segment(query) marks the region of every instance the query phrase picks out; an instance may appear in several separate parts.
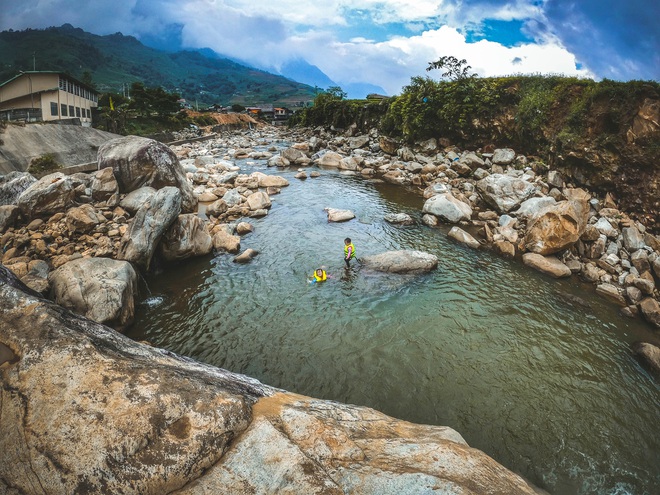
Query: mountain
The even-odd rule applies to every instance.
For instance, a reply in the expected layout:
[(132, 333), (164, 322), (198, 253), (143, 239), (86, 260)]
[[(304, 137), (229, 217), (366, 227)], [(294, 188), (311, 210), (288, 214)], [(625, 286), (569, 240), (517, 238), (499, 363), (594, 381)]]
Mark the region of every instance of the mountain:
[(386, 91), (381, 87), (367, 83), (339, 83), (332, 80), (316, 66), (309, 63), (302, 59), (295, 59), (284, 64), (278, 71), (274, 71), (290, 79), (322, 89), (326, 89), (332, 86), (339, 86), (345, 91), (350, 99), (364, 99), (368, 93), (376, 93), (385, 95)]
[(63, 71), (83, 81), (89, 78), (100, 92), (111, 92), (120, 93), (133, 82), (142, 82), (147, 86), (160, 86), (169, 91), (176, 92), (193, 104), (207, 105), (212, 103), (249, 105), (267, 103), (294, 107), (314, 99), (314, 88), (282, 76), (240, 64), (216, 54), (210, 50), (167, 52), (148, 47), (132, 36), (125, 36), (121, 33), (103, 36), (95, 35), (66, 24), (60, 27), (53, 27), (41, 30), (7, 31), (0, 32), (0, 83), (13, 77), (21, 70), (44, 70)]

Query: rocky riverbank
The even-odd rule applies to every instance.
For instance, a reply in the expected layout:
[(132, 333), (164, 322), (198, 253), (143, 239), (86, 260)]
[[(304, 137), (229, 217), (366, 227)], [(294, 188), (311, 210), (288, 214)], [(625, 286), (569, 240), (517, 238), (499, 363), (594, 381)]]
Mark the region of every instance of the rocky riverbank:
[[(292, 492), (308, 492), (415, 493), (434, 488), (456, 493), (467, 490), (479, 493), (532, 493), (528, 485), (479, 452), (468, 448), (455, 432), (400, 423), (373, 411), (284, 394), (250, 379), (207, 367), (125, 339), (98, 323), (121, 330), (132, 323), (138, 273), (214, 251), (236, 254), (236, 262), (248, 262), (259, 253), (241, 250), (241, 236), (251, 233), (250, 218), (268, 216), (271, 195), (285, 192), (288, 181), (274, 174), (241, 174), (235, 159), (263, 160), (273, 167), (297, 167), (300, 181), (329, 167), (402, 186), (424, 197), (423, 222), (430, 227), (454, 223), (449, 235), (475, 249), (491, 249), (504, 256), (521, 257), (526, 264), (552, 276), (579, 276), (594, 283), (596, 291), (620, 305), (628, 316), (645, 318), (655, 329), (660, 328), (660, 307), (656, 286), (660, 273), (659, 239), (617, 209), (611, 198), (596, 198), (539, 162), (506, 149), (467, 151), (442, 147), (433, 139), (408, 148), (374, 132), (363, 136), (337, 136), (320, 129), (291, 132), (266, 128), (170, 147), (145, 138), (127, 137), (106, 143), (98, 151), (99, 172), (91, 174), (54, 174), (38, 179), (22, 172), (0, 178), (0, 241), (3, 267), (0, 346), (3, 416), (3, 429), (5, 466), (14, 466), (30, 458), (30, 468), (0, 471), (0, 487), (17, 487), (27, 493), (40, 483), (43, 491), (122, 491), (152, 493), (182, 489), (181, 493), (240, 490), (273, 493), (295, 486)], [(76, 438), (89, 438), (89, 422), (105, 432), (94, 449), (76, 449)], [(659, 371), (658, 348), (647, 343), (634, 349)], [(401, 271), (379, 259), (379, 270)], [(407, 223), (412, 219), (393, 215), (388, 221)], [(433, 269), (434, 260), (427, 260), (423, 269)], [(50, 411), (43, 417), (30, 412)], [(417, 262), (424, 253), (410, 255)]]

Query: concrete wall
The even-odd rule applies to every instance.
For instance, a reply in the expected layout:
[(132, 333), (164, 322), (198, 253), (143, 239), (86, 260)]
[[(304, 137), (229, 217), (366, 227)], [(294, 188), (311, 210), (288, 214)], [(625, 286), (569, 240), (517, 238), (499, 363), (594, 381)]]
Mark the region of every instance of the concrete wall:
[(97, 151), (100, 145), (119, 136), (111, 133), (88, 127), (38, 123), (23, 125), (15, 125), (9, 124), (0, 134), (0, 174), (5, 174), (15, 170), (26, 171), (32, 159), (42, 156), (47, 153), (52, 153), (56, 161), (66, 167), (94, 162), (97, 160)]

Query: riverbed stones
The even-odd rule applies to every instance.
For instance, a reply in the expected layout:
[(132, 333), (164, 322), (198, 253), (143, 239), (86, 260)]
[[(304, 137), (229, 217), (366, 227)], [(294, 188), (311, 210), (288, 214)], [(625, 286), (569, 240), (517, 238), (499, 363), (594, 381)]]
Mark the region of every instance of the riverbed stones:
[(493, 155), (491, 159), (492, 163), (496, 165), (507, 165), (511, 164), (514, 160), (516, 156), (515, 151), (509, 148), (505, 148), (501, 149), (495, 149)]
[(67, 211), (65, 219), (68, 230), (71, 233), (87, 233), (91, 231), (102, 222), (105, 222), (105, 218), (100, 214), (89, 204), (85, 204), (78, 207), (71, 208)]
[(81, 258), (66, 263), (51, 273), (48, 277), (51, 287), (53, 300), (58, 304), (99, 323), (105, 324), (121, 330), (132, 322), (134, 314), (134, 301), (137, 291), (137, 276), (130, 263), (106, 258)]
[(545, 256), (535, 253), (525, 253), (522, 258), (524, 264), (541, 272), (556, 278), (561, 278), (570, 276), (572, 272), (569, 267), (568, 267), (555, 256)]
[(120, 246), (117, 255), (117, 259), (127, 260), (146, 270), (149, 269), (154, 252), (161, 237), (181, 212), (181, 191), (174, 187), (164, 187), (156, 192), (153, 197), (138, 210), (130, 223), (126, 234), (122, 237)]
[(75, 192), (70, 178), (60, 172), (47, 175), (32, 184), (20, 194), (17, 200), (17, 204), (20, 209), (23, 216), (30, 219), (41, 216), (51, 215), (65, 210), (72, 205), (75, 197)]
[(616, 286), (610, 283), (603, 283), (596, 286), (596, 293), (616, 304), (623, 307), (627, 306), (627, 302), (619, 290)]
[(390, 251), (374, 255), (362, 257), (360, 261), (365, 268), (375, 271), (404, 274), (405, 273), (422, 273), (431, 271), (437, 268), (438, 262), (437, 256), (429, 253), (413, 250), (399, 250), (395, 251)]
[(108, 141), (99, 147), (98, 156), (98, 168), (102, 169), (108, 167), (112, 168), (121, 193), (128, 193), (145, 186), (150, 186), (159, 189), (169, 186), (177, 187), (180, 191), (182, 208), (184, 212), (195, 212), (197, 205), (197, 199), (182, 167), (173, 151), (164, 144), (151, 139), (134, 136), (127, 136)]
[(205, 221), (195, 214), (183, 214), (178, 216), (167, 231), (163, 235), (158, 245), (159, 252), (163, 258), (168, 261), (180, 261), (191, 257), (202, 256), (210, 253), (213, 248), (212, 238), (207, 230)]
[(0, 205), (0, 233), (5, 232), (8, 228), (13, 227), (18, 219), (20, 214), (20, 210), (18, 206), (14, 205)]
[(448, 234), (448, 236), (469, 247), (476, 249), (480, 248), (480, 243), (471, 235), (462, 229), (456, 226), (451, 228)]
[(325, 208), (324, 211), (326, 211), (327, 215), (328, 222), (343, 222), (348, 221), (356, 217), (352, 211), (332, 208)]
[(264, 174), (260, 172), (254, 172), (252, 175), (257, 177), (258, 183), (258, 187), (264, 188), (271, 187), (284, 187), (289, 185), (288, 180), (283, 177), (279, 176), (271, 175)]
[(486, 202), (500, 213), (506, 213), (518, 207), (524, 201), (528, 199), (534, 194), (535, 190), (534, 184), (522, 179), (502, 174), (493, 174), (477, 182), (477, 188)]
[(425, 203), (423, 207), (423, 212), (434, 215), (444, 221), (451, 223), (457, 223), (464, 220), (469, 220), (472, 215), (472, 208), (467, 204), (455, 198), (451, 193), (447, 192), (430, 197)]

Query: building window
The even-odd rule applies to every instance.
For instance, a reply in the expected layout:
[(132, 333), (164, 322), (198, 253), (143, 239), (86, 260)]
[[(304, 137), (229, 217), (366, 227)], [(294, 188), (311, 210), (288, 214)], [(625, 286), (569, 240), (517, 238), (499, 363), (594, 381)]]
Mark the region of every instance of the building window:
[(88, 107), (88, 109), (86, 109), (86, 114), (88, 119), (91, 119), (91, 111)]
[(73, 93), (73, 89), (72, 84), (70, 81), (67, 81), (67, 92), (72, 93)]
[(63, 104), (61, 104), (61, 115), (64, 117), (68, 116), (67, 111), (67, 105)]
[(66, 80), (62, 77), (60, 75), (59, 80), (59, 89), (63, 91), (66, 91)]
[(58, 115), (57, 108), (57, 103), (55, 102), (51, 102), (50, 104), (51, 112), (51, 116), (56, 116)]
[(69, 114), (72, 118), (73, 117), (75, 116), (75, 112), (74, 107), (73, 105), (69, 105)]

